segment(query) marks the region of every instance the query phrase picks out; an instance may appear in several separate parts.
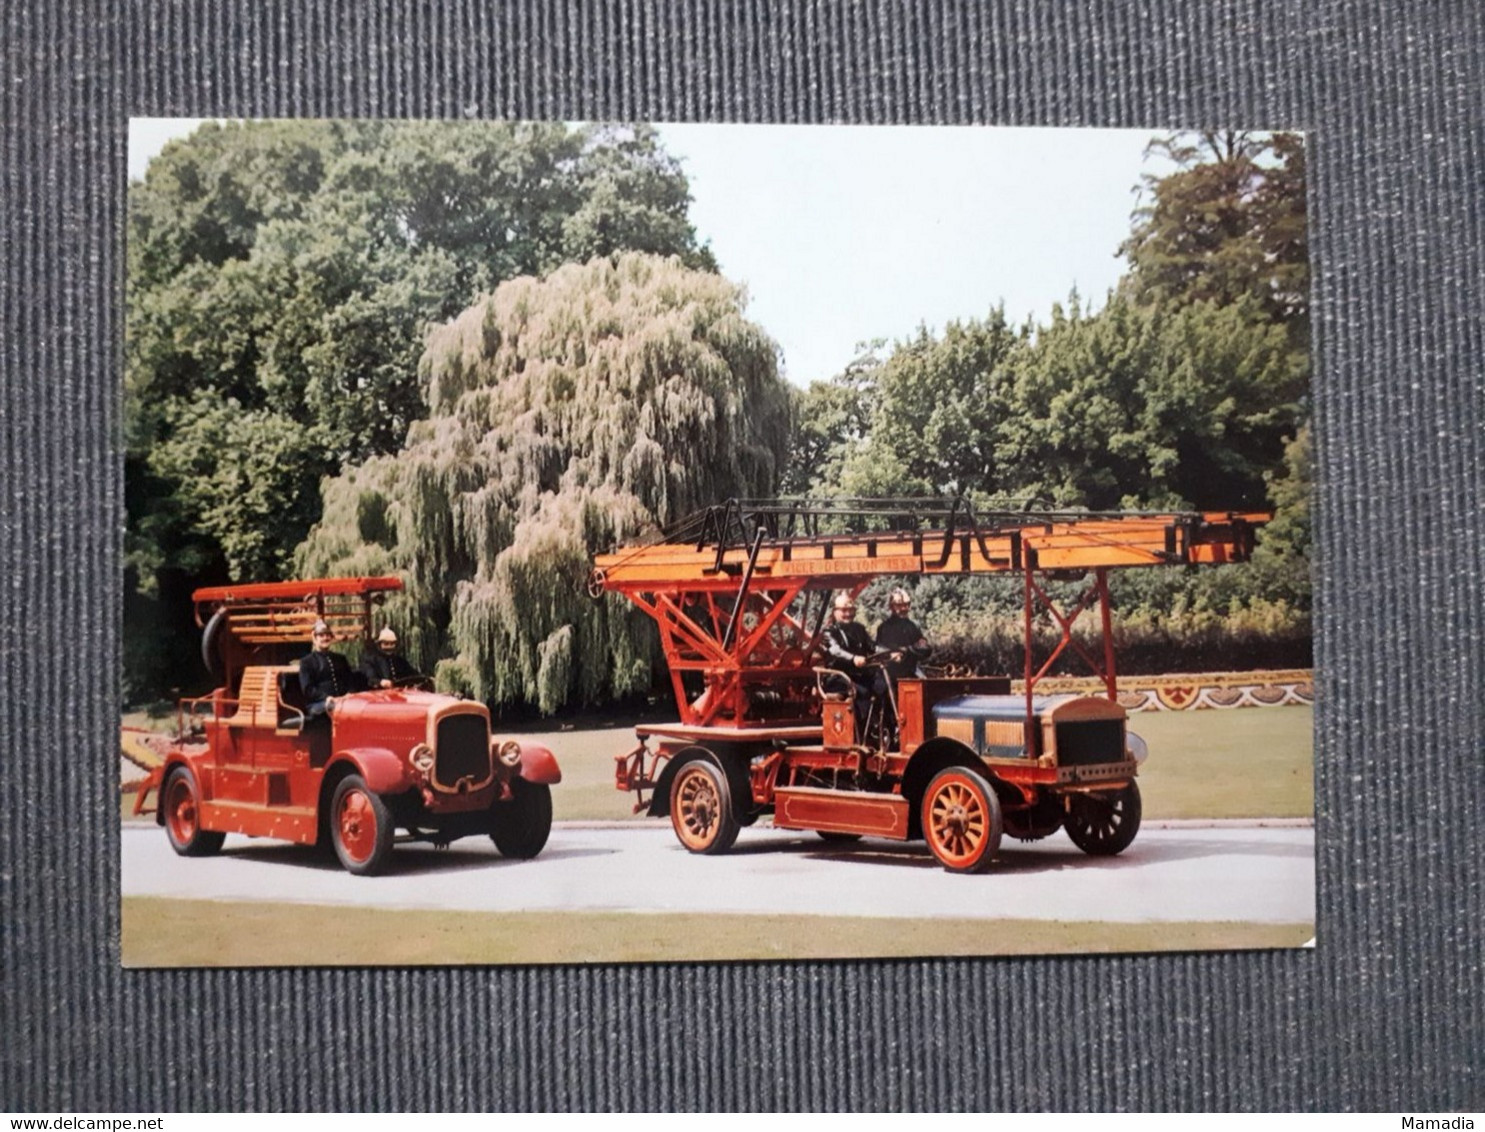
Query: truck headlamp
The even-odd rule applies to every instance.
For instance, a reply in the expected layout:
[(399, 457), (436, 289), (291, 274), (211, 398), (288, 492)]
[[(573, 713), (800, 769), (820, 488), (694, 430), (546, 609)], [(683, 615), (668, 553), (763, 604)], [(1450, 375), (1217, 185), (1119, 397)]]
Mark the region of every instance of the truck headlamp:
[(416, 769), (425, 774), (432, 770), (434, 762), (434, 753), (431, 747), (425, 743), (419, 743), (409, 752), (409, 760)]
[(497, 755), (501, 763), (510, 768), (516, 767), (521, 762), (521, 748), (519, 742), (513, 739), (508, 739), (500, 744)]
[(1148, 746), (1141, 736), (1129, 731), (1126, 735), (1126, 749), (1129, 757), (1133, 758), (1137, 764), (1142, 764), (1148, 756)]

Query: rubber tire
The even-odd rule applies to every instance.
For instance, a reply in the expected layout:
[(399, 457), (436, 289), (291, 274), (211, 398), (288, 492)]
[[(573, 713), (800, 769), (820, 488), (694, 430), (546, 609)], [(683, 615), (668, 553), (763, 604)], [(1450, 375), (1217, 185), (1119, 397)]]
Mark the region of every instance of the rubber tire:
[[(159, 802), (163, 825), (172, 848), (179, 856), (200, 857), (214, 855), (220, 851), (225, 839), (225, 833), (205, 830), (200, 826), (201, 795), (194, 774), (186, 767), (176, 767), (166, 778), (161, 787)], [(179, 807), (183, 804), (188, 807), (188, 813), (181, 813)]]
[[(338, 783), (332, 797), (329, 819), (330, 839), (341, 865), (352, 875), (372, 877), (383, 870), (391, 853), (395, 830), (390, 811), (381, 797), (370, 789), (359, 775), (350, 774)], [(369, 840), (363, 838), (362, 855), (345, 843), (348, 817), (341, 812), (352, 794), (359, 794), (366, 800), (361, 821), (368, 817), (374, 823)]]
[(1137, 783), (1131, 782), (1118, 791), (1094, 795), (1071, 795), (1064, 827), (1074, 844), (1085, 853), (1094, 856), (1113, 856), (1119, 854), (1133, 842), (1141, 824), (1142, 805)]
[(704, 759), (697, 759), (681, 767), (672, 779), (670, 797), (670, 815), (673, 828), (679, 841), (690, 852), (708, 855), (724, 854), (735, 843), (740, 827), (731, 804), (730, 791), (725, 774), (714, 764)]
[(549, 786), (516, 778), (511, 781), (512, 798), (508, 801), (497, 801), (490, 808), (490, 835), (500, 855), (514, 859), (531, 859), (539, 854), (547, 842), (551, 830), (553, 810)]
[(925, 790), (920, 811), (923, 834), (934, 856), (947, 871), (968, 874), (982, 873), (991, 867), (1003, 837), (1003, 819), (998, 797), (986, 778), (975, 769), (963, 766), (952, 766), (938, 772)]

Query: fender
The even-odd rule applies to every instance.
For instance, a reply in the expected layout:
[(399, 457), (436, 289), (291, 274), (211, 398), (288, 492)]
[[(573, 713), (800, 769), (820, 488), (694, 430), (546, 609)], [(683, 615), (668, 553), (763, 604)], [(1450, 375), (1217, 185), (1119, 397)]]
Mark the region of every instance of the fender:
[(203, 800), (208, 801), (213, 797), (212, 769), (206, 752), (189, 757), (176, 747), (167, 753), (163, 762), (148, 772), (147, 776), (140, 784), (135, 796), (133, 812), (136, 816), (144, 814), (144, 806), (151, 791), (156, 794), (155, 824), (164, 826), (164, 811), (160, 804), (159, 792), (170, 772), (182, 767), (190, 771), (195, 778)]
[(519, 776), (529, 782), (543, 784), (555, 784), (560, 782), (562, 778), (560, 768), (552, 752), (543, 745), (520, 741), (521, 756)]
[(338, 750), (327, 768), (327, 772), (340, 765), (352, 765), (370, 790), (379, 794), (399, 793), (414, 785), (414, 779), (407, 764), (389, 749), (374, 747), (360, 747)]
[(918, 810), (923, 794), (929, 782), (936, 773), (950, 766), (963, 766), (977, 771), (994, 785), (996, 778), (971, 748), (956, 739), (944, 737), (936, 737), (922, 744), (911, 757), (903, 773), (900, 793), (909, 801), (909, 838), (922, 837)]
[[(752, 792), (746, 763), (736, 758), (726, 757), (704, 746), (694, 745), (678, 750), (670, 757), (655, 784), (650, 802), (646, 810), (649, 816), (660, 817), (669, 816), (670, 788), (676, 773), (686, 764), (699, 759), (710, 762), (725, 775), (733, 800), (734, 812), (748, 813), (752, 804)], [(744, 800), (745, 806), (739, 803), (739, 799)]]

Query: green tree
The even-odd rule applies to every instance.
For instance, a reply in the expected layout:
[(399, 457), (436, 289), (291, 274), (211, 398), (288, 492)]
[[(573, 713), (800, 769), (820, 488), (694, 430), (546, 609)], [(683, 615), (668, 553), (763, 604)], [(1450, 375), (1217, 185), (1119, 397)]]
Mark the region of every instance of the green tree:
[(1005, 471), (998, 458), (997, 443), (1007, 418), (1014, 381), (1014, 360), (1030, 332), (1013, 328), (998, 307), (984, 319), (950, 323), (939, 338), (922, 328), (914, 339), (898, 344), (874, 374), (875, 391), (869, 437), (851, 453), (842, 471), (842, 486), (848, 495), (948, 495), (1001, 492)]
[(395, 452), (426, 409), (417, 371), (426, 333), (505, 280), (628, 248), (678, 255), (689, 265), (715, 268), (687, 220), (687, 182), (648, 126), (573, 128), (557, 123), (287, 122), (212, 123), (168, 146), (129, 190), (125, 388), (126, 558), (133, 590), (129, 670), (142, 687), (181, 681), (144, 653), (185, 629), (188, 590), (206, 580), (280, 578), (319, 512), (321, 479), (378, 453)]
[[(131, 472), (152, 477), (154, 491), (131, 493), (129, 552), (144, 585), (166, 561), (217, 562), (233, 577), (277, 577), (310, 525), (319, 477), (375, 453), (394, 451), (424, 409), (415, 373), (427, 326), (449, 318), (503, 280), (627, 248), (681, 256), (699, 266), (713, 266), (686, 219), (688, 191), (675, 161), (660, 151), (653, 129), (522, 123), (262, 123), (212, 124), (169, 146), (130, 190), (126, 372), (127, 445)], [(247, 443), (262, 431), (210, 423), (220, 411), (276, 418), (276, 449), (283, 459), (255, 470), (268, 478), (254, 500), (238, 495), (236, 466), (254, 460)]]
[(386, 608), (424, 665), (435, 663), (442, 684), (498, 704), (531, 703), (548, 713), (569, 702), (592, 703), (651, 687), (656, 644), (650, 619), (619, 598), (591, 602), (584, 586), (593, 555), (729, 496), (766, 496), (776, 489), (790, 429), (790, 398), (777, 370), (777, 345), (743, 317), (741, 291), (717, 275), (687, 268), (679, 260), (629, 254), (561, 268), (545, 279), (514, 279), (431, 335), (421, 368), (431, 415), (413, 426), (399, 454), (374, 456), (324, 484), (323, 517), (297, 552), (297, 569), (306, 576), (400, 573), (408, 589)]
[(1161, 154), (1176, 165), (1176, 172), (1144, 179), (1149, 201), (1136, 212), (1132, 233), (1120, 249), (1131, 265), (1124, 282), (1135, 301), (1168, 307), (1203, 301), (1225, 306), (1248, 298), (1272, 321), (1291, 328), (1297, 346), (1307, 345), (1309, 272), (1306, 233), (1305, 157), (1302, 138), (1296, 134), (1211, 131), (1172, 134), (1152, 140), (1146, 154)]
[(858, 344), (859, 354), (843, 372), (827, 380), (814, 381), (804, 391), (791, 386), (795, 426), (788, 461), (780, 486), (784, 494), (796, 496), (819, 496), (839, 494), (842, 470), (852, 451), (868, 434), (876, 396), (876, 381), (884, 340)]
[(1245, 303), (1223, 306), (1200, 301), (1173, 311), (1136, 305), (1118, 293), (1096, 314), (1058, 308), (1019, 368), (1012, 427), (1005, 429), (999, 458), (1014, 471), (1007, 486), (1016, 494), (1043, 496), (1058, 504), (1103, 509), (1140, 506), (1237, 508), (1262, 506), (1266, 498), (1265, 475), (1281, 461), (1285, 437), (1292, 435), (1301, 414), (1304, 376), (1294, 365), (1284, 329), (1257, 318)]
[(1273, 518), (1263, 531), (1263, 537), (1254, 556), (1253, 566), (1264, 593), (1287, 601), (1296, 608), (1308, 612), (1311, 607), (1310, 551), (1312, 543), (1311, 502), (1314, 494), (1313, 457), (1310, 425), (1306, 422), (1285, 447), (1283, 466), (1269, 475), (1269, 494), (1273, 507)]
[[(1125, 289), (1136, 302), (1168, 312), (1203, 303), (1246, 309), (1256, 322), (1282, 328), (1290, 354), (1280, 399), (1268, 407), (1261, 401), (1238, 400), (1236, 406), (1265, 437), (1258, 447), (1267, 457), (1264, 473), (1277, 512), (1263, 538), (1283, 553), (1263, 553), (1252, 577), (1287, 594), (1301, 607), (1308, 608), (1309, 526), (1296, 502), (1286, 497), (1292, 484), (1302, 497), (1309, 491), (1310, 471), (1294, 461), (1309, 461), (1308, 416), (1309, 331), (1306, 164), (1303, 137), (1288, 133), (1264, 134), (1230, 131), (1171, 135), (1153, 140), (1149, 150), (1164, 154), (1177, 165), (1176, 173), (1145, 179), (1150, 202), (1136, 213), (1134, 229), (1121, 250), (1131, 261)], [(1256, 467), (1245, 471), (1244, 499), (1251, 497)], [(1206, 452), (1189, 462), (1194, 474), (1202, 472)], [(1221, 484), (1225, 467), (1205, 469)], [(1267, 407), (1277, 414), (1264, 422), (1257, 421)]]

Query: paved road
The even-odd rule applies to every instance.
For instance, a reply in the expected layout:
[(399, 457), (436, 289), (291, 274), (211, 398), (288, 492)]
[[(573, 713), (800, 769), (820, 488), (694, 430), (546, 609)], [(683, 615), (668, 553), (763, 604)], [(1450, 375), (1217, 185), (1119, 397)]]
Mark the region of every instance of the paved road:
[(442, 851), (419, 845), (398, 846), (387, 875), (356, 879), (305, 848), (232, 836), (218, 858), (183, 859), (174, 855), (157, 826), (125, 824), (122, 836), (122, 890), (125, 895), (486, 911), (587, 910), (591, 911), (793, 913), (886, 917), (1012, 918), (1119, 922), (1210, 921), (1301, 923), (1313, 920), (1315, 902), (1313, 829), (1295, 825), (1146, 826), (1125, 855), (1101, 860), (1082, 855), (1062, 833), (1032, 845), (1006, 840), (996, 867), (981, 876), (950, 875), (937, 866), (923, 845), (866, 840), (843, 848), (808, 834), (754, 827), (743, 831), (734, 852), (720, 857), (694, 857), (679, 846), (667, 823), (558, 823), (542, 856), (529, 862), (499, 858), (487, 840), (471, 838)]

